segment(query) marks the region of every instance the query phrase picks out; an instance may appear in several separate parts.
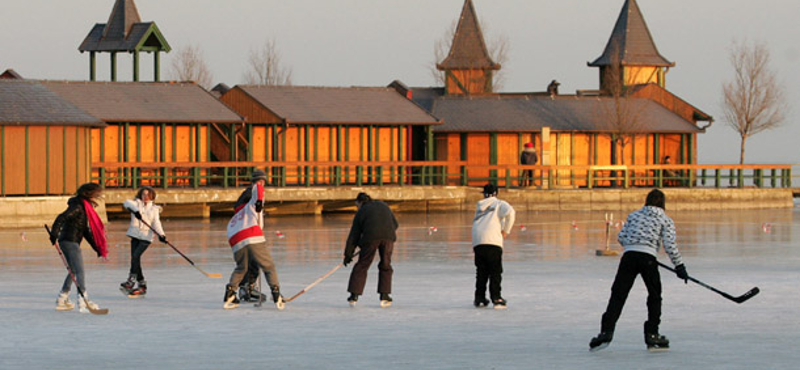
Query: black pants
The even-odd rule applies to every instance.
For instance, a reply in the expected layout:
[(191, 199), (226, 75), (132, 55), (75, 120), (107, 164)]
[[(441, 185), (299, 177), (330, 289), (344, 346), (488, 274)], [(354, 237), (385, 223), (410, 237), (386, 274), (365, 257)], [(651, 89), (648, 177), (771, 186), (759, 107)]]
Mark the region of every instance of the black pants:
[(138, 281), (143, 281), (144, 279), (141, 266), (141, 257), (147, 249), (151, 243), (147, 241), (134, 238), (131, 238), (131, 262), (130, 275), (136, 275)]
[(648, 292), (647, 302), (648, 314), (648, 319), (645, 323), (645, 333), (658, 333), (661, 313), (661, 296), (662, 288), (656, 258), (649, 254), (638, 252), (626, 252), (622, 256), (614, 282), (611, 289), (611, 294), (606, 311), (602, 317), (601, 332), (613, 332), (617, 321), (621, 314), (623, 307), (637, 275), (641, 275)]
[(487, 281), (489, 284), (490, 297), (492, 301), (501, 297), (501, 287), (503, 267), (502, 264), (502, 256), (503, 250), (501, 247), (493, 245), (479, 245), (474, 247), (476, 272), (476, 280), (475, 299), (485, 299)]
[(367, 277), (367, 273), (376, 253), (379, 253), (380, 259), (378, 267), (379, 271), (378, 286), (378, 293), (391, 293), (393, 270), (391, 263), (391, 258), (393, 251), (393, 246), (394, 242), (390, 240), (379, 240), (366, 243), (360, 246), (359, 257), (357, 262), (354, 266), (349, 279), (348, 292), (362, 296)]

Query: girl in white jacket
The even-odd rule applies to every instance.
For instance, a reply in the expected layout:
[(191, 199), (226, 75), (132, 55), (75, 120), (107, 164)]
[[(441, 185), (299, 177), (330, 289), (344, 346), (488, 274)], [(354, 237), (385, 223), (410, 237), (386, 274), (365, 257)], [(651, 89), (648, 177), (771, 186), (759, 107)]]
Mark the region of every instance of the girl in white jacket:
[[(137, 193), (135, 199), (124, 201), (123, 207), (131, 213), (131, 222), (126, 235), (131, 238), (131, 264), (129, 278), (124, 282), (120, 284), (120, 290), (130, 298), (139, 298), (145, 295), (147, 289), (141, 266), (141, 257), (156, 236), (163, 243), (168, 243), (162, 227), (159, 215), (162, 207), (153, 204), (157, 194), (151, 186), (143, 186)], [(138, 287), (133, 288), (138, 281)]]

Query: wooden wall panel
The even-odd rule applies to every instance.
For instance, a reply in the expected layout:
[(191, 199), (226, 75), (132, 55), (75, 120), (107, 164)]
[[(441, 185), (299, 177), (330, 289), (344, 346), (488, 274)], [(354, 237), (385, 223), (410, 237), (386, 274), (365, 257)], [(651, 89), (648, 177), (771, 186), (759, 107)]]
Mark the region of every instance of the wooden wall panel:
[(6, 194), (25, 194), (25, 131), (24, 127), (18, 126), (5, 126), (5, 151), (4, 155), (5, 189)]
[(234, 111), (245, 118), (248, 123), (263, 124), (282, 123), (281, 119), (265, 108), (239, 89), (234, 88), (222, 96), (220, 100), (227, 105)]
[(65, 169), (66, 179), (66, 191), (71, 194), (75, 192), (80, 184), (76, 164), (78, 159), (76, 151), (77, 130), (76, 127), (66, 127), (66, 154), (64, 163), (66, 163)]
[(486, 89), (486, 81), (487, 77), (485, 72), (482, 70), (451, 70), (452, 76), (448, 76), (447, 87), (447, 92), (450, 94), (463, 95), (464, 93), (455, 80), (457, 80), (470, 93), (483, 93)]
[(141, 137), (141, 162), (153, 162), (157, 161), (156, 150), (158, 146), (157, 136), (156, 132), (156, 128), (152, 125), (140, 125)]
[[(176, 157), (176, 161), (181, 162), (185, 162), (190, 161), (193, 159), (191, 143), (192, 143), (192, 131), (190, 127), (185, 125), (178, 125), (175, 129), (175, 134), (177, 138), (176, 144), (176, 148), (172, 148), (175, 152)], [(171, 145), (171, 142), (168, 144)]]
[(253, 161), (267, 161), (267, 140), (268, 130), (266, 126), (258, 125), (254, 125), (252, 129), (252, 135), (253, 135), (250, 139), (250, 144), (252, 155)]
[[(490, 135), (481, 133), (471, 133), (467, 135), (467, 162), (471, 165), (486, 165), (490, 164)], [(470, 171), (468, 175), (470, 177), (489, 177), (489, 170), (476, 169)], [(479, 185), (486, 182), (482, 180), (470, 182), (470, 185)]]
[(28, 194), (42, 195), (46, 193), (47, 173), (47, 155), (46, 151), (47, 145), (47, 134), (45, 126), (30, 126), (28, 129), (29, 150), (28, 151), (28, 172), (29, 176), (28, 180)]
[(48, 193), (53, 194), (62, 194), (64, 191), (64, 177), (63, 154), (64, 147), (63, 144), (64, 129), (60, 126), (50, 126), (50, 145), (49, 158), (50, 168), (48, 169), (49, 177), (49, 186)]

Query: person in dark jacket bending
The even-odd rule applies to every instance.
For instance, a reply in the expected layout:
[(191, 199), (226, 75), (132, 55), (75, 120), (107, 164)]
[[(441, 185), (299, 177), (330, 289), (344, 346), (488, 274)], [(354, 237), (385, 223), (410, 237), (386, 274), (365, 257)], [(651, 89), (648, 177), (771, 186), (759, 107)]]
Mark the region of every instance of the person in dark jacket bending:
[(348, 290), (350, 294), (348, 301), (354, 307), (359, 297), (363, 293), (368, 271), (376, 252), (380, 254), (378, 289), (380, 296), (380, 307), (390, 307), (393, 299), (390, 297), (393, 271), (391, 264), (391, 259), (398, 223), (393, 213), (387, 204), (381, 201), (372, 200), (370, 196), (365, 193), (359, 193), (356, 199), (357, 211), (345, 246), (343, 265), (347, 266), (353, 259), (356, 247), (360, 247), (359, 258), (350, 275)]
[(66, 260), (71, 273), (67, 274), (56, 303), (56, 311), (68, 311), (73, 309), (74, 305), (69, 299), (69, 293), (73, 284), (72, 275), (74, 273), (77, 284), (79, 308), (82, 313), (88, 312), (87, 306), (93, 309), (98, 309), (97, 305), (89, 300), (86, 291), (84, 280), (83, 258), (80, 250), (80, 243), (85, 238), (96, 252), (98, 257), (106, 259), (108, 254), (104, 226), (93, 208), (97, 206), (96, 199), (100, 197), (102, 189), (97, 183), (87, 183), (80, 186), (76, 195), (68, 200), (68, 208), (57, 217), (52, 226), (50, 238), (51, 245), (57, 243)]

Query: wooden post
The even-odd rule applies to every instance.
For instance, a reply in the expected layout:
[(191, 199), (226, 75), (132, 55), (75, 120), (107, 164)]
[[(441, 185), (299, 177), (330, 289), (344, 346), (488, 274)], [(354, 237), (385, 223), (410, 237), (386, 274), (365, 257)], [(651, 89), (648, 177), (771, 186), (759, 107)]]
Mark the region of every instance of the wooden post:
[[(550, 127), (543, 127), (541, 131), (542, 152), (542, 156), (541, 161), (542, 165), (547, 166), (551, 165), (551, 154), (550, 131)], [(546, 175), (543, 174), (542, 179), (542, 189), (549, 189), (550, 185), (549, 173)]]
[(140, 57), (138, 49), (137, 51), (132, 52), (133, 56), (133, 81), (138, 83), (139, 79), (139, 69)]
[(160, 81), (160, 51), (155, 51), (154, 54), (154, 81), (156, 82)]
[(91, 50), (90, 55), (90, 81), (95, 81), (96, 79), (96, 52)]
[(117, 73), (116, 52), (111, 52), (110, 54), (111, 70), (110, 68), (111, 77), (111, 81), (116, 81), (117, 75)]

